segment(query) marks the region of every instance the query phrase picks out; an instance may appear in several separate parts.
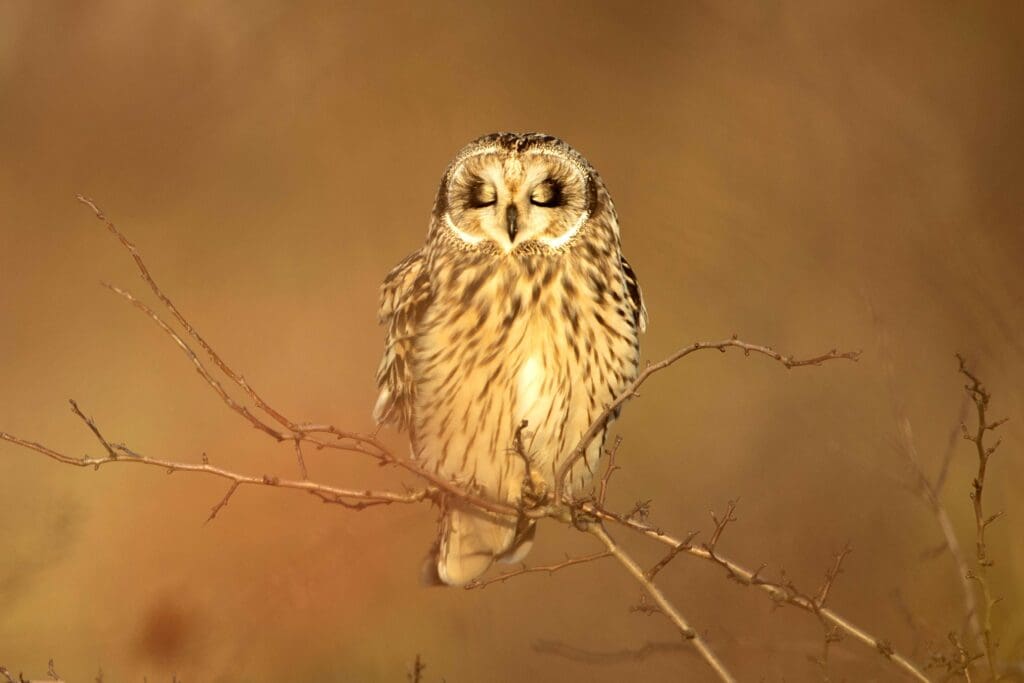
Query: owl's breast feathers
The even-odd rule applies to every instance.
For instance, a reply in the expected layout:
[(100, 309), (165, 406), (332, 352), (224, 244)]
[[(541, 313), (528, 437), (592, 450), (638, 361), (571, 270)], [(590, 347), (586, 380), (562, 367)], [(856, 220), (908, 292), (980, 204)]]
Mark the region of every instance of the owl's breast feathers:
[(381, 297), (378, 318), (386, 330), (385, 350), (377, 372), (377, 382), (380, 392), (372, 415), (378, 424), (395, 423), (402, 429), (411, 423), (413, 401), (415, 394), (415, 381), (411, 365), (411, 354), (419, 321), (430, 299), (430, 280), (426, 271), (424, 251), (420, 250), (409, 255), (389, 272), (381, 288)]
[[(375, 413), (379, 421), (410, 425), (415, 458), (442, 475), (506, 500), (517, 499), (524, 471), (523, 459), (511, 449), (516, 428), (524, 419), (529, 423), (522, 438), (532, 467), (552, 484), (555, 471), (593, 421), (636, 375), (639, 355), (638, 335), (647, 320), (634, 273), (610, 243), (579, 245), (573, 252), (556, 258), (539, 253), (500, 258), (439, 250), (411, 255), (389, 274), (383, 286), (380, 318), (387, 331), (386, 351), (377, 375), (381, 390)], [(596, 439), (569, 484), (578, 489), (589, 479), (603, 444)]]

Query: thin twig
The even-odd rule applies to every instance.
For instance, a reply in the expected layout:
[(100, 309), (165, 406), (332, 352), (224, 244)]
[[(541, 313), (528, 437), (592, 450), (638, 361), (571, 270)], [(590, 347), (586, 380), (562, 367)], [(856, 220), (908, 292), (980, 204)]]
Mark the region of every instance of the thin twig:
[(687, 546), (684, 541), (642, 522), (611, 513), (590, 504), (583, 504), (584, 511), (600, 519), (615, 522), (670, 547), (684, 546), (681, 551), (698, 558), (714, 562), (726, 569), (728, 577), (743, 585), (756, 587), (765, 592), (778, 604), (788, 604), (815, 615), (838, 627), (844, 632), (874, 649), (918, 680), (928, 682), (928, 678), (909, 660), (895, 651), (888, 641), (878, 638), (858, 627), (829, 608), (818, 606), (812, 598), (793, 589), (791, 585), (771, 582), (760, 577), (761, 568), (753, 572), (716, 552), (712, 553), (703, 547)]
[(209, 516), (204, 524), (214, 520), (217, 515), (228, 503), (230, 499), (240, 485), (239, 481), (233, 481), (225, 494), (212, 509)]
[(294, 438), (294, 447), (298, 465), (303, 479), (308, 479), (308, 472), (303, 455), (301, 444), (302, 438)]
[(242, 389), (244, 390), (258, 407), (291, 431), (297, 431), (297, 425), (267, 404), (253, 388), (247, 383), (243, 377), (231, 369), (179, 311), (153, 279), (137, 248), (113, 223), (102, 211), (92, 199), (79, 194), (76, 199), (92, 209), (95, 215), (119, 241), (132, 257), (142, 277), (154, 293), (191, 337), (195, 339), (217, 366)]
[(245, 475), (207, 464), (197, 464), (178, 462), (141, 456), (130, 458), (108, 457), (96, 458), (90, 457), (76, 458), (56, 451), (42, 444), (26, 440), (5, 432), (0, 432), (0, 439), (39, 453), (63, 464), (97, 469), (106, 464), (135, 464), (163, 469), (170, 474), (181, 471), (203, 473), (229, 480), (239, 485), (265, 486), (323, 493), (351, 500), (375, 501), (386, 504), (399, 503), (420, 503), (435, 494), (432, 489), (423, 489), (402, 493), (368, 489), (356, 490), (324, 485), (309, 481), (288, 480), (266, 475), (259, 476)]
[(855, 361), (859, 358), (860, 352), (840, 352), (834, 349), (825, 354), (805, 359), (797, 359), (792, 356), (785, 356), (766, 346), (748, 343), (740, 340), (735, 335), (728, 339), (715, 342), (696, 342), (677, 351), (663, 360), (656, 363), (649, 363), (636, 379), (619, 394), (592, 423), (580, 439), (570, 456), (566, 458), (555, 474), (553, 498), (557, 502), (561, 502), (566, 478), (576, 462), (583, 458), (589, 445), (606, 426), (609, 420), (623, 404), (639, 395), (637, 391), (652, 375), (665, 369), (692, 353), (702, 350), (714, 349), (724, 353), (728, 348), (739, 348), (748, 356), (752, 353), (762, 354), (779, 362), (788, 369), (807, 366), (816, 366), (830, 360), (843, 359)]
[(851, 545), (847, 544), (843, 549), (835, 554), (834, 560), (832, 565), (826, 572), (825, 579), (815, 599), (815, 602), (819, 609), (825, 606), (834, 582), (842, 571), (842, 565), (845, 559), (852, 551)]
[(715, 527), (711, 537), (708, 543), (702, 545), (709, 553), (714, 554), (715, 549), (726, 527), (732, 522), (739, 521), (735, 514), (737, 500), (730, 500), (727, 504), (726, 512), (720, 520), (713, 511), (709, 512)]
[(644, 573), (649, 580), (653, 580), (656, 575), (663, 569), (680, 553), (692, 547), (692, 542), (699, 532), (693, 530), (681, 543), (675, 546), (660, 560), (648, 570)]
[(124, 298), (154, 321), (178, 346), (186, 355), (202, 378), (209, 384), (222, 400), (230, 408), (248, 421), (256, 428), (272, 437), (279, 442), (291, 438), (261, 420), (246, 407), (237, 402), (227, 391), (221, 383), (207, 369), (198, 356), (177, 332), (172, 329), (155, 311), (131, 293), (116, 286), (106, 283), (102, 283), (106, 288)]
[(674, 623), (684, 638), (690, 641), (722, 681), (730, 682), (735, 681), (733, 677), (699, 634), (693, 629), (653, 582), (647, 578), (643, 571), (632, 558), (625, 554), (608, 534), (600, 523), (593, 523), (587, 530), (599, 539), (611, 553), (641, 585), (655, 602), (660, 610)]
[(100, 442), (110, 457), (116, 459), (117, 454), (112, 445), (105, 439), (92, 418), (88, 417), (80, 410), (78, 405), (74, 399), (68, 399), (73, 413), (85, 422), (88, 427)]
[(550, 574), (568, 567), (588, 563), (611, 556), (611, 552), (603, 551), (580, 557), (567, 557), (564, 561), (548, 565), (534, 566), (528, 566), (524, 565), (518, 569), (508, 571), (486, 579), (482, 578), (473, 580), (465, 585), (464, 589), (479, 589), (495, 583), (500, 583), (521, 575), (533, 573), (545, 573)]
[(607, 454), (605, 471), (600, 481), (597, 497), (597, 501), (599, 505), (604, 505), (607, 495), (608, 486), (611, 478), (615, 471), (622, 468), (615, 463), (617, 453), (623, 441), (622, 436), (616, 436), (612, 446), (607, 450)]
[(968, 403), (965, 399), (961, 404), (956, 422), (947, 442), (934, 483), (929, 478), (917, 449), (912, 427), (905, 404), (898, 389), (893, 352), (890, 337), (874, 309), (869, 305), (874, 319), (883, 361), (882, 363), (895, 415), (900, 446), (898, 450), (909, 466), (914, 479), (913, 491), (928, 507), (934, 516), (943, 535), (943, 544), (925, 556), (948, 551), (955, 565), (963, 598), (966, 623), (979, 647), (983, 647), (983, 641), (973, 589), (968, 578), (969, 567), (950, 517), (942, 499), (942, 492), (960, 433), (959, 426), (965, 418)]
[[(244, 406), (235, 401), (208, 369), (188, 343), (178, 334), (152, 309), (132, 294), (111, 285), (105, 285), (112, 291), (122, 296), (150, 318), (168, 335), (187, 357), (200, 375), (229, 408), (244, 418), (252, 425), (280, 442), (286, 440), (307, 442), (319, 449), (330, 449), (356, 452), (370, 456), (385, 464), (396, 465), (430, 482), (447, 493), (459, 496), (478, 507), (498, 514), (515, 515), (520, 512), (517, 508), (502, 502), (491, 500), (467, 491), (453, 482), (448, 481), (410, 461), (393, 456), (376, 437), (340, 430), (330, 425), (311, 424), (297, 426), (298, 431), (293, 435), (286, 435), (263, 422)], [(336, 437), (332, 442), (315, 438), (312, 434), (328, 434)]]
[(965, 424), (961, 426), (964, 439), (974, 444), (978, 459), (977, 474), (972, 483), (971, 499), (973, 503), (976, 526), (976, 568), (966, 575), (978, 584), (982, 597), (982, 637), (985, 656), (991, 681), (999, 680), (996, 656), (997, 644), (992, 631), (992, 611), (999, 599), (993, 597), (988, 580), (988, 568), (994, 564), (988, 555), (985, 534), (988, 527), (1003, 515), (1002, 511), (986, 516), (983, 503), (988, 461), (1001, 444), (1001, 438), (992, 446), (986, 446), (985, 439), (987, 433), (995, 430), (1006, 422), (1007, 418), (988, 423), (987, 412), (991, 396), (977, 376), (969, 369), (963, 356), (957, 354), (959, 370), (970, 382), (964, 386), (976, 409), (978, 423), (976, 431), (972, 435)]

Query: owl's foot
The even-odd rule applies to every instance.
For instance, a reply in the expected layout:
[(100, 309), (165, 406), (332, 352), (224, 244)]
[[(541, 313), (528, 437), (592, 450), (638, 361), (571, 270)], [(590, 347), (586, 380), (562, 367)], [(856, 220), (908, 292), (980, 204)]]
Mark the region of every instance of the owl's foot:
[(540, 471), (529, 465), (524, 479), (522, 489), (522, 496), (524, 504), (528, 507), (537, 507), (545, 503), (548, 497), (549, 492), (547, 483)]

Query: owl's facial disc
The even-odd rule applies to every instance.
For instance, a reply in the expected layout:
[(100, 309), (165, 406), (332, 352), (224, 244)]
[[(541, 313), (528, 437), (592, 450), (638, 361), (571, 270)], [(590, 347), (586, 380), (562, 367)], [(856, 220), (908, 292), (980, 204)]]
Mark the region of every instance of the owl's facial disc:
[(444, 219), (447, 228), (456, 238), (469, 245), (478, 245), (486, 241), (492, 242), (504, 252), (508, 253), (530, 242), (539, 243), (557, 251), (569, 243), (589, 219), (589, 179), (578, 163), (555, 151), (539, 148), (517, 154), (496, 150), (486, 150), (466, 158), (452, 171), (448, 189), (448, 201)]

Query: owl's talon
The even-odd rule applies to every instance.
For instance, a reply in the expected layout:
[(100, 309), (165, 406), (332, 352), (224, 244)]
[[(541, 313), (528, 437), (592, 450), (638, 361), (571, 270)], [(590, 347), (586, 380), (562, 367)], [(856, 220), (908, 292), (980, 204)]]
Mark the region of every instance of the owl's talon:
[(538, 470), (531, 467), (528, 473), (532, 490), (542, 497), (542, 498), (546, 496), (548, 487), (547, 482)]
[(548, 497), (548, 484), (540, 472), (531, 466), (528, 466), (526, 475), (524, 476), (522, 486), (522, 501), (527, 508), (534, 508), (543, 505), (546, 501)]

